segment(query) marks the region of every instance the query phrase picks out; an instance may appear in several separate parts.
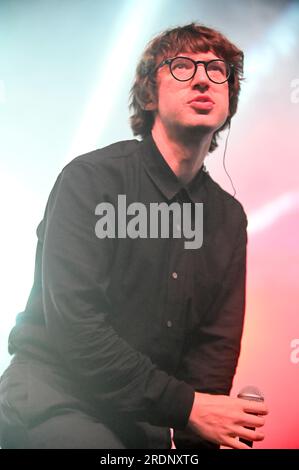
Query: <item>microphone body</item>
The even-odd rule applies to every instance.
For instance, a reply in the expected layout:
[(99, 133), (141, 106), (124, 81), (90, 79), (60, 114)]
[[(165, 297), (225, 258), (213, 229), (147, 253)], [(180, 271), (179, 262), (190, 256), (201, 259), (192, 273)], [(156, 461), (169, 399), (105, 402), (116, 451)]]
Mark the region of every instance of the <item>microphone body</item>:
[[(264, 397), (260, 390), (257, 387), (253, 386), (247, 386), (243, 388), (242, 388), (237, 396), (239, 398), (252, 401), (264, 402)], [(250, 447), (254, 446), (253, 445), (253, 441), (251, 441), (241, 438), (239, 438), (240, 441)], [(246, 427), (246, 429), (255, 430), (255, 428), (250, 427)], [(248, 413), (251, 414), (255, 414), (253, 413)]]

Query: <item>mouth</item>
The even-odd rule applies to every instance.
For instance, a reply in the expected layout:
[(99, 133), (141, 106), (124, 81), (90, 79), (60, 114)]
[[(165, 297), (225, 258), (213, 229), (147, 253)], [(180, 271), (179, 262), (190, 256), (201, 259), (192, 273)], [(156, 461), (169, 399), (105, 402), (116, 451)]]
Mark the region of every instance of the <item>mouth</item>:
[(196, 109), (203, 109), (208, 110), (213, 108), (215, 103), (213, 101), (209, 96), (197, 96), (188, 102), (188, 104)]
[(209, 110), (213, 108), (214, 107), (214, 103), (211, 101), (202, 101), (194, 100), (190, 102), (189, 105), (196, 109), (200, 109)]

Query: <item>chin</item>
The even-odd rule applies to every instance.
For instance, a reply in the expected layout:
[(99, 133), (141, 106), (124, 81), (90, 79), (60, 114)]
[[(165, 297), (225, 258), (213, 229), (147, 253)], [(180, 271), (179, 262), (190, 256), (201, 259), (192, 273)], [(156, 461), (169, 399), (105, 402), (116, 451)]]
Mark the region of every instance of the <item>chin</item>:
[(206, 115), (202, 116), (198, 116), (187, 124), (187, 127), (200, 128), (206, 128), (206, 129), (214, 132), (221, 128), (226, 121), (227, 120), (227, 116), (223, 117), (220, 119), (215, 119), (215, 117), (214, 117)]
[(197, 129), (202, 131), (204, 130), (212, 132), (215, 132), (222, 124), (210, 122), (206, 120), (197, 120), (197, 122), (193, 122), (186, 125), (186, 128), (196, 131)]

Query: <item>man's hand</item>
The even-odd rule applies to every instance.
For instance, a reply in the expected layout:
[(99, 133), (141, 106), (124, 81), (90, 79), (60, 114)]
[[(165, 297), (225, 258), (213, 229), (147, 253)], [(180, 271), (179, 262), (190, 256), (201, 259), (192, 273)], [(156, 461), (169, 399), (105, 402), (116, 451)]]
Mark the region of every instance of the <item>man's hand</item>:
[[(269, 413), (264, 403), (229, 397), (224, 395), (215, 395), (200, 393), (195, 393), (195, 397), (188, 424), (190, 428), (204, 438), (212, 442), (235, 449), (250, 449), (250, 447), (239, 441), (240, 437), (250, 441), (260, 441), (264, 439), (264, 435), (260, 429), (265, 423), (265, 415)], [(257, 428), (254, 430), (246, 429), (246, 427)]]

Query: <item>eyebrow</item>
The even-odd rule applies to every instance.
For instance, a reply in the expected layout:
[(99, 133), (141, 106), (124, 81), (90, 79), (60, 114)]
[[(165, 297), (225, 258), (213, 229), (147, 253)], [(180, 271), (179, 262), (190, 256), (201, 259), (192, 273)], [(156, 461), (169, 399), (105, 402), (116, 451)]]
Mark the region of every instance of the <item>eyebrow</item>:
[[(182, 52), (178, 53), (172, 56), (173, 58), (178, 57), (186, 57), (191, 59), (193, 60), (197, 60), (192, 57), (189, 57), (188, 54), (190, 55), (191, 54), (195, 54), (193, 53), (180, 53)], [(201, 59), (204, 60), (226, 60), (220, 57), (216, 56), (214, 57), (209, 57), (205, 59)], [(198, 60), (200, 60), (199, 58)]]

